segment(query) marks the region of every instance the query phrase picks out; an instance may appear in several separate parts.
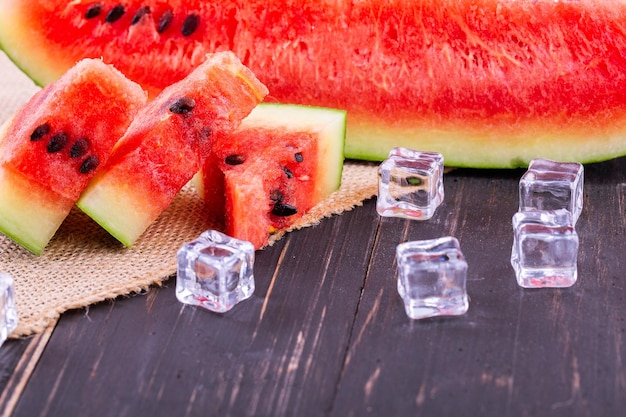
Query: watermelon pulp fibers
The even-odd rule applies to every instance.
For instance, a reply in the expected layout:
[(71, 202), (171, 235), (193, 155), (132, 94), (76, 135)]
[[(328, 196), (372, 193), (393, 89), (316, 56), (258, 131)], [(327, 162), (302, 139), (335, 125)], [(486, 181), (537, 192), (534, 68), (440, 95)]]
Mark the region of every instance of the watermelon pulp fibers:
[(0, 0), (0, 44), (18, 65), (42, 84), (52, 81), (80, 56), (103, 57), (153, 93), (181, 78), (202, 61), (206, 52), (230, 49), (268, 86), (274, 100), (348, 110), (346, 157), (382, 160), (393, 145), (443, 153), (449, 165), (484, 167), (522, 167), (535, 156), (558, 160), (596, 161), (626, 154), (626, 54), (626, 2), (622, 0), (575, 1), (531, 0), (454, 0), (282, 1), (238, 0), (227, 2), (191, 0), (186, 2), (138, 1), (50, 1)]
[(108, 160), (112, 148), (123, 134), (140, 107), (146, 102), (147, 96), (139, 85), (126, 79), (119, 71), (97, 59), (86, 59), (80, 61), (58, 80), (36, 93), (4, 126), (0, 138), (0, 231), (35, 254), (40, 254), (63, 221), (87, 184)]
[(266, 245), (271, 234), (288, 227), (340, 186), (343, 163), (343, 150), (345, 135), (346, 113), (338, 110), (295, 105), (259, 104), (227, 140), (215, 144), (209, 157), (194, 182), (207, 205), (208, 215), (223, 220), (227, 235), (252, 242), (256, 249)]
[(228, 136), (263, 98), (268, 93), (265, 87), (231, 52), (222, 52), (210, 56), (184, 79), (166, 88), (153, 100), (142, 107), (124, 135), (114, 147), (110, 160), (106, 167), (94, 177), (77, 202), (78, 207), (95, 220), (126, 246), (131, 246), (163, 210), (167, 208), (175, 196), (200, 168), (213, 145), (227, 140)]

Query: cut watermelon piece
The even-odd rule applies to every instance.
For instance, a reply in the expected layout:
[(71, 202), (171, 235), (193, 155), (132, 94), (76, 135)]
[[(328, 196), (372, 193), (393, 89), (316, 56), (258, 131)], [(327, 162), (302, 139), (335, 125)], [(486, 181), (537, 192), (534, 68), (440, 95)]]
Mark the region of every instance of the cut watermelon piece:
[(209, 52), (230, 49), (268, 86), (275, 101), (345, 109), (348, 113), (346, 157), (382, 160), (394, 145), (443, 153), (448, 165), (483, 167), (523, 167), (533, 158), (587, 162), (606, 159), (626, 154), (626, 27), (626, 1), (483, 0), (361, 1), (320, 2), (316, 0), (278, 1), (251, 0), (226, 2), (193, 0), (183, 2), (148, 0), (108, 1), (0, 0), (0, 44), (19, 66), (41, 84), (51, 82), (80, 57), (103, 57), (153, 93), (184, 77)]
[(229, 51), (208, 56), (204, 62), (183, 80), (168, 87), (157, 97), (143, 107), (113, 150), (109, 163), (90, 183), (76, 204), (80, 208), (126, 246), (131, 246), (158, 216), (165, 210), (182, 187), (199, 171), (213, 144), (225, 141), (228, 136), (266, 95), (268, 91), (242, 63)]
[(291, 225), (340, 186), (343, 163), (343, 151), (345, 136), (346, 113), (338, 110), (294, 105), (260, 104), (243, 121), (241, 125), (227, 140), (216, 143), (201, 172), (195, 178), (196, 187), (206, 203), (208, 214), (224, 222), (226, 233), (236, 238), (252, 242), (256, 249), (268, 244), (269, 235)]
[(36, 254), (40, 254), (70, 211), (91, 178), (106, 164), (112, 148), (123, 134), (140, 107), (146, 102), (147, 95), (138, 84), (130, 81), (117, 70), (98, 59), (86, 59), (79, 62), (57, 81), (36, 93), (4, 126), (0, 135), (0, 230), (19, 244)]

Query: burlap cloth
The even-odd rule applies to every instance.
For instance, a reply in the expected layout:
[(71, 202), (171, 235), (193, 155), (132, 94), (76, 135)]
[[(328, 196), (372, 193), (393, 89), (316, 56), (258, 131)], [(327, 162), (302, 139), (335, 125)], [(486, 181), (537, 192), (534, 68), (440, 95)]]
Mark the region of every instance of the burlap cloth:
[[(14, 278), (14, 292), (19, 321), (17, 328), (10, 336), (14, 338), (40, 332), (56, 322), (60, 314), (69, 309), (80, 308), (105, 300), (145, 290), (152, 285), (157, 285), (176, 272), (176, 253), (183, 243), (192, 239), (208, 228), (220, 228), (204, 215), (202, 202), (190, 187), (185, 187), (170, 206), (131, 249), (126, 249), (78, 209), (72, 211), (41, 256), (32, 255), (4, 236), (0, 234), (0, 271), (10, 273)], [(317, 224), (322, 219), (354, 208), (376, 193), (377, 176), (375, 164), (347, 162), (344, 167), (343, 181), (340, 189), (316, 207), (291, 229), (296, 229)], [(0, 52), (0, 122), (4, 121), (38, 89), (33, 83)], [(274, 237), (279, 239), (284, 233)]]

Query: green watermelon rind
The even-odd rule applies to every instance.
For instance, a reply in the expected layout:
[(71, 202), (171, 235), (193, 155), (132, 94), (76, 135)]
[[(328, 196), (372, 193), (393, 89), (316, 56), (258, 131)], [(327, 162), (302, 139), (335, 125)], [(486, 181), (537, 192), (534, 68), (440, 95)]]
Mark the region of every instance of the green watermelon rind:
[[(118, 178), (104, 175), (95, 177), (75, 205), (89, 216), (106, 231), (129, 249), (159, 213), (150, 211), (150, 205), (149, 196), (145, 194), (145, 190), (137, 183), (128, 183), (124, 177), (124, 181), (118, 181)], [(108, 210), (101, 210), (105, 206)], [(118, 214), (125, 213), (124, 217)]]
[[(65, 198), (47, 189), (17, 173), (4, 167), (0, 167), (0, 232), (35, 255), (41, 255), (63, 221), (69, 213), (73, 205), (73, 201)], [(32, 219), (39, 219), (37, 222)]]
[(565, 162), (572, 161), (588, 164), (626, 156), (626, 121), (617, 123), (612, 127), (587, 127), (579, 130), (550, 128), (539, 133), (541, 121), (529, 125), (528, 129), (539, 131), (531, 138), (523, 136), (523, 130), (517, 130), (517, 134), (507, 129), (498, 129), (481, 132), (460, 129), (447, 129), (439, 127), (418, 127), (410, 128), (391, 126), (361, 119), (356, 121), (348, 114), (347, 136), (352, 139), (346, 142), (345, 158), (377, 162), (385, 159), (393, 147), (404, 147), (424, 151), (441, 152), (445, 157), (446, 165), (461, 168), (496, 169), (526, 168), (532, 159), (542, 158)]
[[(33, 50), (30, 46), (38, 50), (40, 45), (29, 45), (27, 33), (22, 26), (22, 21), (18, 13), (18, 6), (17, 2), (2, 2), (2, 12), (0, 16), (0, 49), (4, 52), (11, 62), (25, 74), (38, 86), (42, 87), (56, 80), (64, 71), (56, 67), (52, 68), (48, 65), (43, 65), (39, 62), (30, 58), (30, 54)], [(63, 64), (67, 64), (64, 60)]]

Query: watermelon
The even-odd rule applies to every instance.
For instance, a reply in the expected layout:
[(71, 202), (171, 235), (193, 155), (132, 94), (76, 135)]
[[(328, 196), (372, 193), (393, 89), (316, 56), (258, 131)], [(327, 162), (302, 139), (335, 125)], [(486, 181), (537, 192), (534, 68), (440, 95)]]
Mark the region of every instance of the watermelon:
[(182, 78), (204, 59), (205, 53), (231, 49), (268, 87), (273, 101), (337, 108), (347, 110), (346, 157), (382, 160), (394, 146), (442, 152), (448, 165), (483, 167), (523, 167), (533, 158), (587, 162), (603, 160), (626, 154), (626, 61), (626, 0), (555, 1), (551, 0), (367, 0), (363, 1), (275, 0), (204, 1), (107, 0), (0, 0), (0, 45), (23, 70), (44, 86), (82, 57), (104, 57), (153, 94)]
[(33, 253), (40, 254), (53, 236), (90, 180), (101, 170), (108, 160), (112, 148), (122, 136), (134, 116), (147, 100), (146, 92), (137, 84), (127, 79), (121, 72), (97, 59), (85, 59), (80, 61), (59, 79), (38, 92), (4, 125), (0, 134), (0, 231)]
[(200, 169), (215, 143), (226, 141), (228, 136), (267, 94), (267, 88), (231, 52), (222, 52), (207, 56), (204, 62), (182, 80), (166, 88), (154, 99), (141, 108), (123, 136), (113, 148), (109, 162), (91, 181), (77, 202), (77, 206), (126, 246), (131, 246), (168, 206), (179, 191)]
[(339, 110), (296, 105), (259, 104), (227, 140), (215, 144), (201, 171), (194, 179), (197, 190), (207, 204), (208, 215), (224, 222), (227, 235), (251, 242), (258, 249), (268, 244), (268, 238), (279, 230), (286, 229), (340, 186), (343, 163), (343, 151), (345, 136), (346, 113)]

